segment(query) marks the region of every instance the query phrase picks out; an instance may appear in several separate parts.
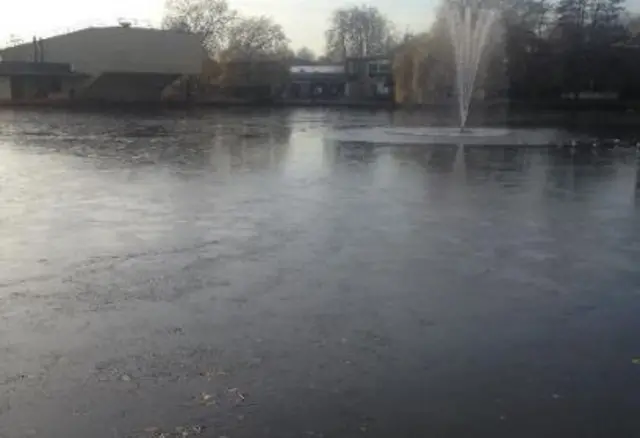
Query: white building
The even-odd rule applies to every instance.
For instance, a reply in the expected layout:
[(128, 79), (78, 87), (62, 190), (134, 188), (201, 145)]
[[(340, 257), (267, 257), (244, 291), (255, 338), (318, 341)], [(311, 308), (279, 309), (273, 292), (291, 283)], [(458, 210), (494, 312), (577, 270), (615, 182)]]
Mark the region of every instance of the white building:
[[(0, 98), (7, 98), (7, 89), (11, 90), (13, 99), (30, 99), (37, 90), (40, 96), (44, 93), (50, 98), (79, 98), (115, 101), (151, 101), (160, 99), (163, 89), (180, 77), (200, 75), (205, 54), (197, 35), (182, 32), (125, 26), (101, 28), (89, 28), (8, 48), (0, 52)], [(45, 79), (48, 64), (68, 64), (68, 74)], [(29, 66), (22, 76), (12, 67), (13, 75), (2, 75), (2, 64)], [(32, 73), (36, 70), (40, 71), (37, 76)]]

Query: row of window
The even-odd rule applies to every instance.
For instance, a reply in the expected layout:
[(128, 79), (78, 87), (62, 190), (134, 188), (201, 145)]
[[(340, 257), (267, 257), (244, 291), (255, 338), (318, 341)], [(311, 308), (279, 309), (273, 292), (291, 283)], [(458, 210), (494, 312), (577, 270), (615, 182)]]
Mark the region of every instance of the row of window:
[[(371, 75), (390, 74), (391, 72), (391, 63), (387, 60), (378, 60), (376, 61), (369, 61), (367, 64), (367, 74)], [(353, 75), (357, 74), (357, 63), (354, 61), (349, 61), (347, 67), (347, 72), (349, 75)]]
[(390, 67), (390, 63), (388, 61), (384, 62), (375, 61), (371, 62), (370, 62), (368, 66), (368, 70), (370, 75), (375, 74), (389, 74), (391, 71)]

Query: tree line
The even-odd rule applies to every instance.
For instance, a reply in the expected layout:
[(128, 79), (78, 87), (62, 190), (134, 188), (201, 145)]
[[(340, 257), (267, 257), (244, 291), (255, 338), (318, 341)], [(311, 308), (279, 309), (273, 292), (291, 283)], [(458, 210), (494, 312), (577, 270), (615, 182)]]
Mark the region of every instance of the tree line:
[(443, 14), (451, 7), (468, 5), (494, 8), (499, 14), (498, 25), (480, 71), (478, 85), (489, 92), (519, 99), (529, 99), (577, 95), (585, 91), (599, 92), (616, 91), (623, 97), (640, 98), (640, 30), (640, 16), (629, 13), (624, 0), (442, 0), (431, 28), (417, 33), (401, 32), (396, 25), (377, 8), (365, 4), (340, 8), (333, 11), (327, 24), (324, 53), (318, 55), (306, 47), (294, 52), (282, 26), (269, 17), (244, 15), (233, 9), (227, 0), (166, 0), (163, 28), (196, 33), (212, 59), (219, 61), (238, 59), (250, 60), (265, 59), (310, 62), (341, 63), (346, 57), (389, 56), (393, 58), (396, 81), (404, 83), (406, 94), (413, 94), (420, 90), (430, 94), (447, 93), (452, 87), (452, 49)]
[[(443, 2), (430, 29), (414, 34), (402, 32), (377, 8), (367, 5), (354, 6), (337, 9), (331, 15), (325, 34), (325, 53), (318, 56), (306, 47), (293, 53), (283, 28), (268, 17), (246, 17), (231, 8), (227, 0), (168, 0), (163, 27), (199, 33), (204, 46), (214, 58), (295, 58), (306, 61), (341, 62), (347, 57), (396, 55), (409, 47), (423, 67), (427, 66), (433, 72), (411, 78), (413, 82), (439, 77), (446, 81), (451, 79), (451, 50), (448, 32), (441, 17), (451, 5), (472, 5), (495, 8), (500, 16), (496, 34), (484, 68), (484, 86), (488, 89), (505, 89), (511, 97), (528, 98), (574, 94), (587, 90), (598, 92), (617, 90), (625, 94), (634, 94), (640, 91), (635, 79), (640, 71), (640, 17), (630, 14), (625, 5), (625, 0), (450, 0)], [(397, 74), (402, 75), (403, 64), (396, 62)], [(444, 69), (448, 73), (436, 72)]]
[(639, 17), (629, 13), (623, 0), (516, 0), (513, 8), (505, 8), (503, 14), (504, 36), (504, 46), (509, 93), (512, 97), (523, 98), (550, 97), (564, 94), (575, 97), (586, 91), (598, 93), (617, 91), (624, 97), (637, 97), (640, 60)]
[[(640, 16), (632, 14), (626, 7), (624, 0), (450, 0), (490, 6), (496, 9), (499, 14), (498, 25), (487, 54), (480, 83), (488, 92), (524, 100), (532, 99), (575, 98), (586, 92), (597, 94), (614, 92), (623, 98), (640, 98)], [(448, 33), (442, 24), (445, 20), (437, 19), (430, 31), (422, 35), (427, 61), (434, 65), (447, 65), (447, 50), (441, 47), (447, 45)]]
[(166, 0), (163, 28), (192, 32), (201, 35), (203, 45), (213, 58), (246, 58), (255, 57), (278, 58), (286, 57), (309, 61), (339, 62), (348, 56), (385, 55), (398, 41), (397, 34), (392, 23), (376, 8), (366, 5), (343, 8), (333, 12), (325, 37), (327, 52), (319, 56), (306, 46), (295, 52), (290, 49), (290, 42), (281, 25), (266, 16), (248, 17), (231, 8), (227, 0)]

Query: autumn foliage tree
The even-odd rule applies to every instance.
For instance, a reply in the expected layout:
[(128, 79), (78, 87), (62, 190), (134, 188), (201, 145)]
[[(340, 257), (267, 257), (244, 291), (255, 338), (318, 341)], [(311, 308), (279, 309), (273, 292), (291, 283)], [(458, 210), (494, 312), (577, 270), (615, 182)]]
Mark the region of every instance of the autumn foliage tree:
[(205, 89), (220, 87), (224, 89), (260, 87), (264, 88), (284, 81), (288, 73), (287, 60), (293, 56), (293, 52), (288, 48), (289, 41), (282, 27), (270, 18), (263, 16), (253, 17), (242, 16), (230, 7), (226, 0), (167, 0), (163, 24), (165, 28), (194, 33), (201, 35), (203, 47), (209, 52), (209, 59), (204, 60), (199, 86)]

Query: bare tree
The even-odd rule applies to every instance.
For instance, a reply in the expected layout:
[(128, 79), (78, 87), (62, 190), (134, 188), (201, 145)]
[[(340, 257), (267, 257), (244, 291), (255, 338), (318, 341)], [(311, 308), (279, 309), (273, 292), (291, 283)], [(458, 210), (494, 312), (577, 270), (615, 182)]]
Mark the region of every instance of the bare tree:
[(338, 9), (332, 14), (330, 28), (325, 32), (327, 52), (334, 60), (341, 60), (348, 56), (360, 57), (386, 54), (396, 41), (393, 25), (377, 8), (365, 5), (343, 9)]
[(282, 27), (271, 19), (263, 16), (263, 17), (238, 18), (229, 29), (229, 35), (228, 46), (225, 52), (226, 57), (238, 59), (253, 59), (261, 57), (287, 57), (291, 55), (288, 45), (289, 41)]
[(310, 49), (306, 47), (302, 47), (295, 53), (295, 57), (301, 60), (312, 62), (314, 62), (317, 58), (314, 52)]
[(201, 35), (203, 45), (211, 54), (217, 54), (227, 46), (230, 28), (237, 19), (237, 13), (229, 7), (227, 0), (166, 0), (165, 7), (165, 15), (163, 21), (163, 28), (196, 33)]
[(20, 45), (25, 43), (24, 39), (15, 34), (10, 34), (4, 46), (6, 48), (15, 46)]
[(340, 9), (333, 12), (331, 19), (331, 26), (325, 33), (327, 57), (336, 60), (342, 60), (348, 56), (348, 43), (350, 24), (350, 15), (349, 10)]
[(640, 15), (634, 14), (629, 19), (627, 25), (627, 27), (632, 37), (633, 36), (640, 34)]

